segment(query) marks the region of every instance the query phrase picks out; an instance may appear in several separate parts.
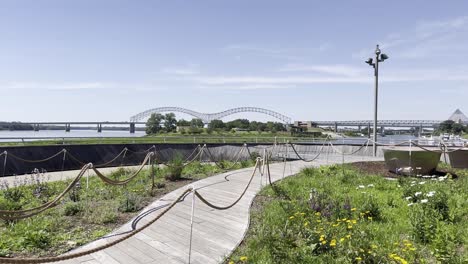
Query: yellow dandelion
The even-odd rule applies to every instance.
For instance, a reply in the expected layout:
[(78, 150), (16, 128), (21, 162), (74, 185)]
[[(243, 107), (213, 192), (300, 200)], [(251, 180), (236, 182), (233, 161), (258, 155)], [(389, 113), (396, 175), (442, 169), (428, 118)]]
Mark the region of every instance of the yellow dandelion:
[(351, 237), (351, 235), (349, 234), (345, 236), (347, 237), (346, 238), (350, 239)]
[(346, 228), (351, 229), (354, 227), (352, 225), (347, 225), (349, 226)]
[(320, 212), (316, 212), (315, 215), (317, 216), (321, 216), (321, 213)]
[(245, 262), (249, 259), (248, 258), (247, 256), (241, 256), (240, 259), (240, 261)]
[(378, 248), (378, 246), (373, 244), (372, 246), (371, 244), (371, 248), (376, 249)]
[(357, 220), (352, 220), (352, 223), (355, 224), (357, 223)]
[(230, 262), (229, 260), (229, 264), (234, 264), (234, 261), (231, 260)]
[(355, 260), (359, 262), (363, 259), (360, 257), (356, 257)]
[(305, 213), (300, 213), (301, 216), (305, 216)]
[(340, 238), (340, 242), (346, 241), (345, 240), (345, 238)]
[(317, 223), (321, 223), (321, 220), (316, 220)]
[(336, 241), (334, 238), (332, 241), (331, 239), (330, 245), (331, 247), (335, 247), (336, 245)]
[(369, 216), (368, 219), (369, 220), (373, 220), (373, 218)]
[(356, 211), (357, 209), (356, 208), (352, 208), (351, 211)]
[(323, 245), (327, 244), (327, 242), (328, 241), (324, 240), (321, 242)]
[(289, 219), (292, 220), (296, 217), (293, 216), (290, 216)]
[(412, 247), (410, 248), (409, 249), (409, 250), (414, 251), (416, 250), (416, 248)]
[(309, 226), (309, 222), (307, 220), (304, 224), (304, 228), (305, 227)]

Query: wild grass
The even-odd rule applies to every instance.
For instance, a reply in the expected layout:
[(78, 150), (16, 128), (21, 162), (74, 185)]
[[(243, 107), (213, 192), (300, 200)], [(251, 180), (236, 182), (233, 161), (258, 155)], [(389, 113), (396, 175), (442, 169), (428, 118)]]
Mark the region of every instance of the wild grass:
[[(245, 240), (226, 263), (468, 263), (468, 192), (468, 170), (457, 170), (458, 179), (443, 178), (431, 179), (402, 178), (398, 181), (385, 179), (379, 175), (362, 174), (349, 167), (342, 171), (339, 167), (332, 166), (315, 169), (305, 169), (298, 175), (284, 180), (275, 188), (267, 187), (256, 197), (251, 217), (251, 225)], [(277, 195), (278, 189), (283, 195)]]

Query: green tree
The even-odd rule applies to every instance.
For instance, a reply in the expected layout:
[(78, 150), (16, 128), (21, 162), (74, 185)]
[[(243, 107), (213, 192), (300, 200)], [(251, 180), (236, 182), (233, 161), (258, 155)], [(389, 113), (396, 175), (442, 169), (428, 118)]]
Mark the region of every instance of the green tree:
[(439, 124), (439, 131), (442, 132), (451, 132), (454, 124), (456, 123), (452, 120), (446, 120)]
[(225, 125), (223, 121), (221, 120), (213, 120), (209, 123), (208, 127), (214, 130), (223, 129), (225, 128)]
[(204, 124), (202, 120), (197, 118), (193, 118), (190, 122), (190, 126), (192, 127), (199, 128), (203, 128), (204, 126)]
[(164, 118), (164, 116), (158, 113), (153, 113), (147, 121), (146, 124), (146, 134), (155, 134), (161, 131), (161, 122)]
[(177, 121), (177, 126), (182, 127), (187, 127), (191, 125), (191, 122), (183, 119), (181, 119)]
[(174, 113), (167, 113), (164, 118), (165, 121), (164, 122), (165, 131), (168, 132), (172, 132), (176, 131), (176, 127), (177, 121)]
[(462, 134), (460, 133), (464, 132), (465, 128), (462, 124), (456, 123), (452, 125), (451, 133), (452, 132), (454, 134)]

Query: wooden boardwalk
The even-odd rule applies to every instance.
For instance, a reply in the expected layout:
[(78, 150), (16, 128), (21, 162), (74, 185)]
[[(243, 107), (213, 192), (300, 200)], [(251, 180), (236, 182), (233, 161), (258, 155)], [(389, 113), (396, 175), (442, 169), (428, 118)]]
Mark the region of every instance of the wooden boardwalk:
[[(189, 253), (190, 224), (192, 203), (192, 194), (190, 194), (156, 222), (141, 232), (117, 245), (90, 255), (62, 262), (61, 263), (113, 264), (156, 263), (188, 263)], [(200, 263), (204, 264), (219, 263), (234, 250), (244, 237), (249, 225), (249, 214), (250, 206), (255, 196), (266, 184), (264, 178), (257, 174), (245, 195), (238, 204), (227, 210), (221, 211), (210, 208), (197, 199), (195, 201), (191, 258), (191, 263)], [(237, 199), (244, 189), (252, 172), (252, 168), (248, 168), (217, 175), (201, 180), (193, 184), (205, 198), (216, 205), (227, 206)], [(295, 174), (305, 167), (316, 166), (343, 162), (341, 156), (321, 157), (315, 161), (310, 163), (299, 161), (287, 162), (285, 167), (283, 163), (270, 164), (272, 180), (280, 180), (283, 176), (287, 177)], [(171, 203), (189, 186), (185, 186), (166, 195), (146, 208), (142, 212)], [(101, 245), (116, 238), (106, 238), (88, 244), (74, 251), (78, 252)], [(370, 160), (376, 160), (370, 157), (348, 156), (344, 160), (348, 162)], [(144, 218), (138, 223), (137, 227), (145, 224), (162, 211), (158, 210)], [(131, 221), (112, 233), (117, 234), (131, 230)]]

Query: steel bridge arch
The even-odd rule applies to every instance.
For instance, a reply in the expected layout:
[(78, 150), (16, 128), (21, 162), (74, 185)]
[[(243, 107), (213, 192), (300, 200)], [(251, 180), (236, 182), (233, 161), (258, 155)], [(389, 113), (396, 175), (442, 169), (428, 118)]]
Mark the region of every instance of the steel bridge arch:
[(227, 116), (232, 115), (237, 113), (250, 112), (260, 113), (271, 116), (282, 121), (283, 123), (287, 124), (291, 124), (292, 120), (291, 118), (277, 112), (270, 110), (262, 108), (254, 107), (241, 107), (229, 109), (221, 112), (215, 113), (202, 113), (198, 112), (188, 109), (180, 107), (159, 107), (157, 108), (153, 108), (137, 114), (131, 117), (130, 118), (130, 122), (137, 122), (149, 116), (154, 113), (171, 112), (177, 112), (187, 114), (200, 119), (205, 123), (210, 123), (212, 120), (221, 119)]

